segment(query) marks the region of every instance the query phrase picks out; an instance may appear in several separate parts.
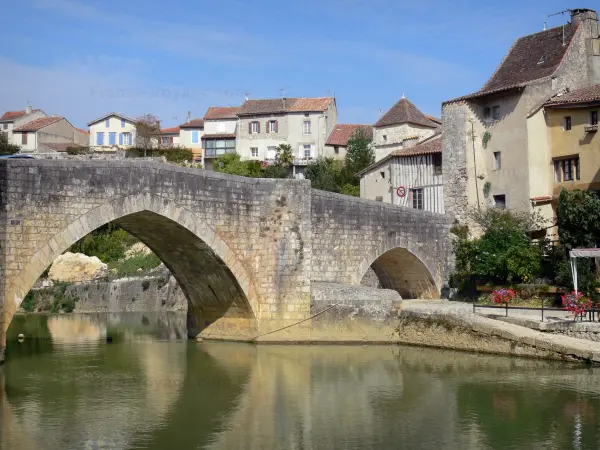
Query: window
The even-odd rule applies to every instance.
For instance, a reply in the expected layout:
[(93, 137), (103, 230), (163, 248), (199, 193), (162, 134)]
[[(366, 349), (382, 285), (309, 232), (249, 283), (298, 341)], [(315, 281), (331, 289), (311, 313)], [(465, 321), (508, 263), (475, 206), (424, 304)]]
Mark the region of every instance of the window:
[(278, 121), (276, 120), (271, 120), (267, 122), (267, 133), (277, 133), (278, 131)]
[(277, 147), (273, 146), (269, 146), (268, 148), (267, 146), (267, 159), (270, 160), (275, 160), (277, 157)]
[(27, 132), (23, 132), (22, 134), (21, 132), (22, 138), (22, 145), (27, 145), (27, 140), (28, 134)]
[(311, 133), (311, 122), (309, 121), (304, 121), (303, 124), (303, 134), (306, 135), (310, 135)]
[(250, 122), (249, 123), (249, 134), (256, 134), (260, 133), (260, 123), (257, 121), (252, 121)]
[(567, 158), (554, 161), (554, 165), (555, 179), (556, 182), (567, 181), (580, 180), (580, 163), (578, 155), (577, 157)]
[(388, 141), (387, 140), (387, 135), (383, 135), (382, 137), (384, 142)]
[(335, 154), (339, 154), (339, 148), (338, 146), (334, 146), (334, 152)]
[(96, 134), (96, 145), (100, 146), (104, 145), (104, 134), (103, 132), (99, 132), (97, 133)]
[(442, 173), (442, 154), (440, 153), (435, 153), (432, 155), (432, 159), (434, 174), (438, 175)]
[(309, 113), (305, 113), (304, 115), (305, 117), (309, 117)]
[(570, 116), (566, 116), (565, 118), (564, 116), (564, 130), (567, 131), (571, 130), (572, 128), (571, 118)]
[(384, 179), (385, 179), (385, 172), (381, 171), (380, 174), (381, 178)]
[(258, 158), (258, 148), (256, 147), (252, 147), (250, 148), (251, 152), (251, 157), (254, 158)]
[(162, 145), (170, 145), (172, 142), (172, 137), (166, 136), (162, 136)]
[(123, 139), (123, 144), (121, 145), (132, 145), (132, 134), (130, 133), (122, 133)]
[(485, 119), (489, 119), (491, 116), (491, 108), (489, 107), (485, 107), (484, 110), (483, 114)]
[(203, 145), (205, 157), (219, 157), (227, 153), (235, 153), (235, 139), (208, 139), (203, 141)]
[(126, 122), (125, 119), (121, 119), (121, 128), (125, 128), (125, 126)]
[(499, 120), (500, 118), (500, 106), (493, 106), (492, 111), (492, 119), (495, 120)]
[(598, 125), (598, 111), (591, 111), (590, 118), (590, 124), (593, 125)]
[(493, 153), (494, 161), (494, 170), (498, 170), (501, 169), (501, 153), (499, 152), (495, 152)]
[(410, 189), (410, 191), (412, 199), (412, 207), (415, 209), (423, 210), (424, 209), (423, 198), (423, 191), (422, 187), (417, 189)]
[(6, 130), (8, 129), (8, 124), (6, 123), (3, 124), (3, 129)]
[(303, 149), (304, 153), (303, 157), (307, 159), (310, 159), (311, 157), (311, 145), (303, 145)]
[(109, 145), (116, 145), (116, 132), (109, 132)]
[(109, 118), (105, 120), (105, 126), (106, 128), (110, 127), (110, 118)]
[(193, 130), (192, 133), (192, 144), (198, 144), (199, 142), (199, 133), (197, 130)]
[(501, 209), (505, 209), (506, 207), (506, 200), (505, 195), (494, 195), (493, 197), (495, 205), (495, 207)]

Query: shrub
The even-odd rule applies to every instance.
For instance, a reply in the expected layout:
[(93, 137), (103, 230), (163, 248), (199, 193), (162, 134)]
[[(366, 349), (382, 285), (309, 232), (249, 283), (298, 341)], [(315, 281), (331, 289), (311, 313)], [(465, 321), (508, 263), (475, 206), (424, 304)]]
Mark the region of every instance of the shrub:
[(33, 291), (29, 291), (25, 297), (21, 304), (21, 307), (24, 311), (29, 312), (33, 312), (35, 309), (37, 302), (36, 296), (34, 292)]
[(147, 157), (165, 157), (168, 162), (179, 164), (187, 162), (192, 162), (194, 157), (192, 151), (183, 147), (175, 147), (167, 149), (146, 149), (133, 147), (126, 151), (126, 157), (131, 158), (142, 157), (146, 154)]
[(86, 154), (90, 152), (90, 148), (88, 147), (84, 147), (75, 146), (71, 147), (67, 147), (66, 152), (70, 155), (77, 155)]
[(158, 267), (162, 261), (153, 253), (149, 254), (139, 254), (127, 259), (113, 262), (108, 264), (110, 269), (115, 269), (118, 276), (129, 276), (136, 275), (139, 268), (143, 271), (149, 270)]

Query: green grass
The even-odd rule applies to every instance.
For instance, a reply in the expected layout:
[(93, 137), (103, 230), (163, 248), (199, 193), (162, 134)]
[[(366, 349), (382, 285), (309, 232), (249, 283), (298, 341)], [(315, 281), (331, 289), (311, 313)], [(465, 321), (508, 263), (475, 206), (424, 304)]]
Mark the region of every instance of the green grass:
[(142, 271), (146, 271), (158, 267), (161, 263), (160, 259), (155, 254), (151, 253), (152, 254), (140, 254), (124, 260), (109, 263), (109, 267), (111, 270), (115, 269), (118, 276), (130, 276), (138, 274), (138, 269), (142, 269)]

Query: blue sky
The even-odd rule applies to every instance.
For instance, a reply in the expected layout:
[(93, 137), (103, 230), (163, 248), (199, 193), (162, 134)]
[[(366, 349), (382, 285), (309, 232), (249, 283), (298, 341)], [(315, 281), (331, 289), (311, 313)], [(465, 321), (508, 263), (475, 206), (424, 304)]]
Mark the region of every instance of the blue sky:
[[(149, 0), (24, 0), (2, 3), (0, 35), (0, 110), (24, 109), (28, 101), (48, 114), (64, 115), (79, 127), (111, 110), (135, 117), (149, 112), (158, 115), (165, 127), (184, 123), (188, 111), (201, 118), (209, 105), (225, 106), (242, 104), (245, 92), (252, 98), (279, 97), (283, 88), (286, 96), (336, 96), (341, 123), (372, 123), (404, 94), (426, 113), (440, 116), (441, 101), (478, 90), (497, 67), (513, 41), (519, 36), (541, 31), (547, 14), (578, 6), (555, 0), (484, 2), (435, 0), (406, 1), (400, 0), (305, 0), (301, 1), (179, 0), (161, 1)], [(567, 15), (548, 18), (548, 26), (557, 26), (567, 21)]]

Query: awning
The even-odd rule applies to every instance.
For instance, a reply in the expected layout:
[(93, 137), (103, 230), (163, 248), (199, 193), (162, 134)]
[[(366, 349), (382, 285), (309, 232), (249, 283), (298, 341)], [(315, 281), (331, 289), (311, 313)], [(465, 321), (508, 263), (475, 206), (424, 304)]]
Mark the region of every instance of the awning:
[(600, 258), (600, 248), (594, 248), (592, 249), (575, 249), (570, 251), (569, 253), (571, 258), (586, 257), (596, 257)]

